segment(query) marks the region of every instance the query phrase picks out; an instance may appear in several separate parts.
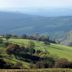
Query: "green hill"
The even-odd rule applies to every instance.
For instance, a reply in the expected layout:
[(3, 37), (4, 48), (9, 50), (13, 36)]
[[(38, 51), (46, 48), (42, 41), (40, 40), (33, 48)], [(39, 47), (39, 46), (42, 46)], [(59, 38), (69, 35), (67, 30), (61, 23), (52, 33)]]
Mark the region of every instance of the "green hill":
[[(35, 42), (35, 49), (37, 50), (46, 51), (50, 53), (52, 55), (62, 58), (67, 58), (68, 60), (72, 60), (72, 47), (64, 46), (65, 45), (53, 44), (52, 43), (49, 45), (45, 45), (44, 42), (32, 40)], [(27, 39), (10, 39), (9, 41), (13, 43), (15, 43), (21, 45), (26, 45), (27, 44), (29, 40)]]
[[(55, 58), (56, 59), (58, 59), (56, 60), (63, 58), (66, 62), (65, 58), (66, 59), (71, 62), (72, 60), (72, 47), (70, 47), (62, 45), (50, 43), (51, 44), (46, 44), (42, 41), (33, 40), (29, 39), (19, 39), (15, 38), (17, 39), (13, 38), (11, 38), (7, 41), (11, 44), (16, 44), (16, 46), (14, 46), (10, 45), (6, 47), (7, 46), (4, 46), (8, 44), (1, 44), (0, 42), (0, 60), (1, 66), (0, 67), (1, 69), (3, 64), (5, 65), (2, 67), (7, 68), (14, 68), (18, 69), (16, 68), (20, 69), (18, 68), (24, 69), (37, 68), (36, 65), (36, 64), (39, 60), (41, 63), (40, 59), (44, 59), (45, 60), (44, 58), (49, 58), (47, 59), (46, 59), (48, 63), (49, 64), (53, 62)], [(32, 52), (31, 47), (26, 50), (30, 50), (31, 51), (29, 52), (27, 54), (23, 48), (24, 47), (29, 46), (29, 42), (32, 41), (35, 45), (33, 49), (36, 51), (34, 52), (39, 51), (39, 53), (32, 53), (34, 54), (29, 53)], [(5, 41), (7, 40), (3, 38), (4, 43)], [(20, 47), (18, 47), (19, 44)], [(16, 47), (15, 49), (13, 48)]]

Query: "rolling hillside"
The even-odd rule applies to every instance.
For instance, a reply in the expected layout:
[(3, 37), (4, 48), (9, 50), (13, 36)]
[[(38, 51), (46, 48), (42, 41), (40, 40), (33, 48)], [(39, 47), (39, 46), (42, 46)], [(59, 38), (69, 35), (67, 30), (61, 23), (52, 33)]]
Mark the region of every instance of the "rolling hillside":
[[(7, 40), (6, 38), (3, 38), (3, 43), (2, 43), (0, 38), (0, 63), (1, 64), (0, 68), (2, 69), (6, 68), (5, 69), (9, 68), (8, 69), (31, 69), (31, 68), (33, 69), (37, 69), (41, 67), (42, 68), (52, 68), (56, 68), (56, 67), (54, 67), (57, 61), (58, 63), (61, 58), (61, 62), (60, 63), (62, 63), (63, 60), (63, 64), (65, 66), (64, 64), (68, 63), (66, 64), (69, 66), (70, 66), (70, 67), (64, 67), (63, 68), (71, 68), (71, 67), (71, 64), (70, 64), (72, 61), (72, 47), (62, 45), (58, 44), (51, 43), (49, 44), (50, 43), (46, 44), (45, 42), (41, 41), (34, 40), (28, 39), (15, 38), (11, 38)], [(47, 65), (48, 63), (48, 67), (46, 67), (45, 66), (44, 64), (43, 64), (44, 63)], [(59, 67), (57, 66), (57, 68), (62, 68), (62, 67)], [(42, 64), (42, 61), (43, 59), (43, 62)], [(41, 62), (40, 64), (39, 62), (40, 62)], [(62, 65), (62, 64), (59, 64), (61, 65)], [(43, 69), (39, 69), (41, 70)], [(48, 70), (50, 69), (46, 69)]]
[[(56, 56), (62, 58), (67, 58), (68, 60), (72, 60), (72, 47), (70, 47), (62, 45), (56, 44), (46, 45), (42, 42), (36, 41), (34, 41), (35, 45), (35, 49), (37, 50), (46, 51), (50, 53), (52, 55), (56, 57)], [(30, 41), (26, 39), (10, 39), (9, 41), (13, 43), (15, 43), (21, 45), (25, 45)], [(43, 54), (43, 56), (44, 56), (44, 55)]]

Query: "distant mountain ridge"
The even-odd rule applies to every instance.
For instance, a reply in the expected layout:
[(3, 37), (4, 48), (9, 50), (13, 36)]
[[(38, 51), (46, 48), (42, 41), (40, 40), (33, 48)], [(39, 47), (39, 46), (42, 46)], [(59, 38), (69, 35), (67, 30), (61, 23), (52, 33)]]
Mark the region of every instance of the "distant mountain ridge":
[(24, 8), (16, 10), (19, 11), (19, 12), (28, 14), (41, 16), (50, 17), (63, 16), (72, 16), (72, 8), (27, 8), (25, 9)]
[(59, 38), (63, 37), (66, 33), (72, 30), (72, 16), (66, 16), (52, 17), (46, 17), (33, 15), (22, 14), (24, 13), (20, 14), (22, 13), (16, 13), (12, 12), (14, 13), (10, 12), (0, 12), (0, 34), (10, 33), (19, 34), (20, 35), (25, 33), (30, 34), (35, 33), (39, 33), (44, 34), (42, 33), (49, 34), (51, 36), (53, 36), (53, 38)]

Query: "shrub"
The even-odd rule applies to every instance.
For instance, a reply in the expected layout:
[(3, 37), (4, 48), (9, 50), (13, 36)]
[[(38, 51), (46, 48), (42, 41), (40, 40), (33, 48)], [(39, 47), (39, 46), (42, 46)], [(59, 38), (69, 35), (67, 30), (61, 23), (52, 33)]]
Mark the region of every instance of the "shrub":
[(20, 50), (19, 49), (19, 45), (15, 44), (9, 44), (7, 48), (7, 53), (10, 54), (15, 54), (19, 52)]
[(44, 62), (42, 61), (38, 61), (36, 64), (36, 68), (44, 68)]
[(7, 47), (9, 47), (7, 46), (11, 44), (8, 42), (4, 42), (4, 46)]
[(0, 44), (4, 43), (3, 42), (3, 39), (0, 38)]
[(17, 62), (13, 67), (13, 69), (23, 69), (23, 64), (21, 62)]
[[(29, 52), (30, 52), (28, 48), (22, 47), (16, 44), (9, 44), (7, 48), (7, 53), (10, 54), (20, 55), (27, 54)], [(34, 53), (34, 50), (33, 51)]]
[(10, 37), (11, 38), (12, 35), (11, 34), (7, 34), (4, 36), (6, 39), (7, 41)]
[(19, 48), (19, 45), (15, 44), (9, 44), (7, 48)]
[(44, 41), (44, 44), (49, 45), (50, 45), (50, 42), (46, 41)]
[(52, 68), (53, 67), (55, 62), (53, 58), (49, 57), (48, 58), (44, 58), (36, 63), (36, 68)]
[(35, 53), (35, 48), (34, 50), (35, 45), (33, 41), (29, 41), (27, 45), (27, 47), (29, 51), (30, 54), (33, 55), (31, 54)]
[(33, 41), (29, 41), (27, 45), (27, 48), (34, 48), (35, 47), (35, 43)]
[(58, 59), (55, 63), (55, 66), (53, 67), (60, 68), (69, 68), (71, 66), (72, 68), (72, 64), (66, 59), (64, 58), (60, 58), (62, 59)]
[(36, 54), (39, 54), (43, 52), (39, 50), (38, 50), (37, 49)]
[(0, 69), (7, 69), (12, 68), (12, 63), (5, 62), (3, 59), (0, 59)]

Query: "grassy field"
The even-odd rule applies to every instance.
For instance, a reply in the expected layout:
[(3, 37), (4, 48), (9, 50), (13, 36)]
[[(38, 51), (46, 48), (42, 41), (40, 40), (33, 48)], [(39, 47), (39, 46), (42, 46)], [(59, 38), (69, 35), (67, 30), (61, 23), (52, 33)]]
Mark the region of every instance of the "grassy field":
[(50, 69), (51, 68), (47, 69), (6, 69), (0, 70), (0, 72), (72, 72), (72, 69), (60, 69), (62, 68), (54, 69), (56, 68)]
[[(52, 55), (56, 57), (56, 56), (62, 58), (66, 58), (71, 61), (72, 61), (72, 47), (64, 46), (65, 45), (53, 44), (52, 43), (49, 45), (45, 45), (44, 42), (38, 41), (33, 40), (35, 44), (35, 49), (37, 50), (46, 51), (50, 53)], [(11, 39), (8, 41), (14, 43), (24, 46), (28, 44), (29, 40), (25, 39)]]
[[(46, 54), (41, 54), (38, 56), (46, 56), (44, 55), (49, 56), (50, 55), (54, 57), (65, 58), (66, 58), (71, 61), (72, 61), (72, 47), (62, 45), (56, 44), (51, 43), (50, 45), (46, 45), (44, 42), (40, 41), (32, 40), (35, 44), (35, 50), (40, 50), (43, 52), (41, 53), (46, 52), (48, 53)], [(25, 66), (22, 67), (26, 69), (21, 69), (17, 70), (19, 69), (15, 70), (17, 69), (13, 70), (14, 69), (10, 70), (12, 69), (8, 70), (10, 69), (6, 70), (0, 70), (0, 72), (72, 72), (72, 69), (67, 69), (55, 68), (41, 69), (30, 69), (30, 63), (28, 62), (22, 61), (17, 59), (13, 56), (10, 57), (6, 52), (6, 48), (2, 48), (4, 47), (1, 45), (0, 46), (0, 55), (3, 56), (3, 60), (8, 63), (16, 65), (17, 63), (21, 63)], [(27, 39), (9, 39), (8, 41), (11, 43), (18, 44), (22, 46), (27, 46), (28, 44), (31, 40)]]

